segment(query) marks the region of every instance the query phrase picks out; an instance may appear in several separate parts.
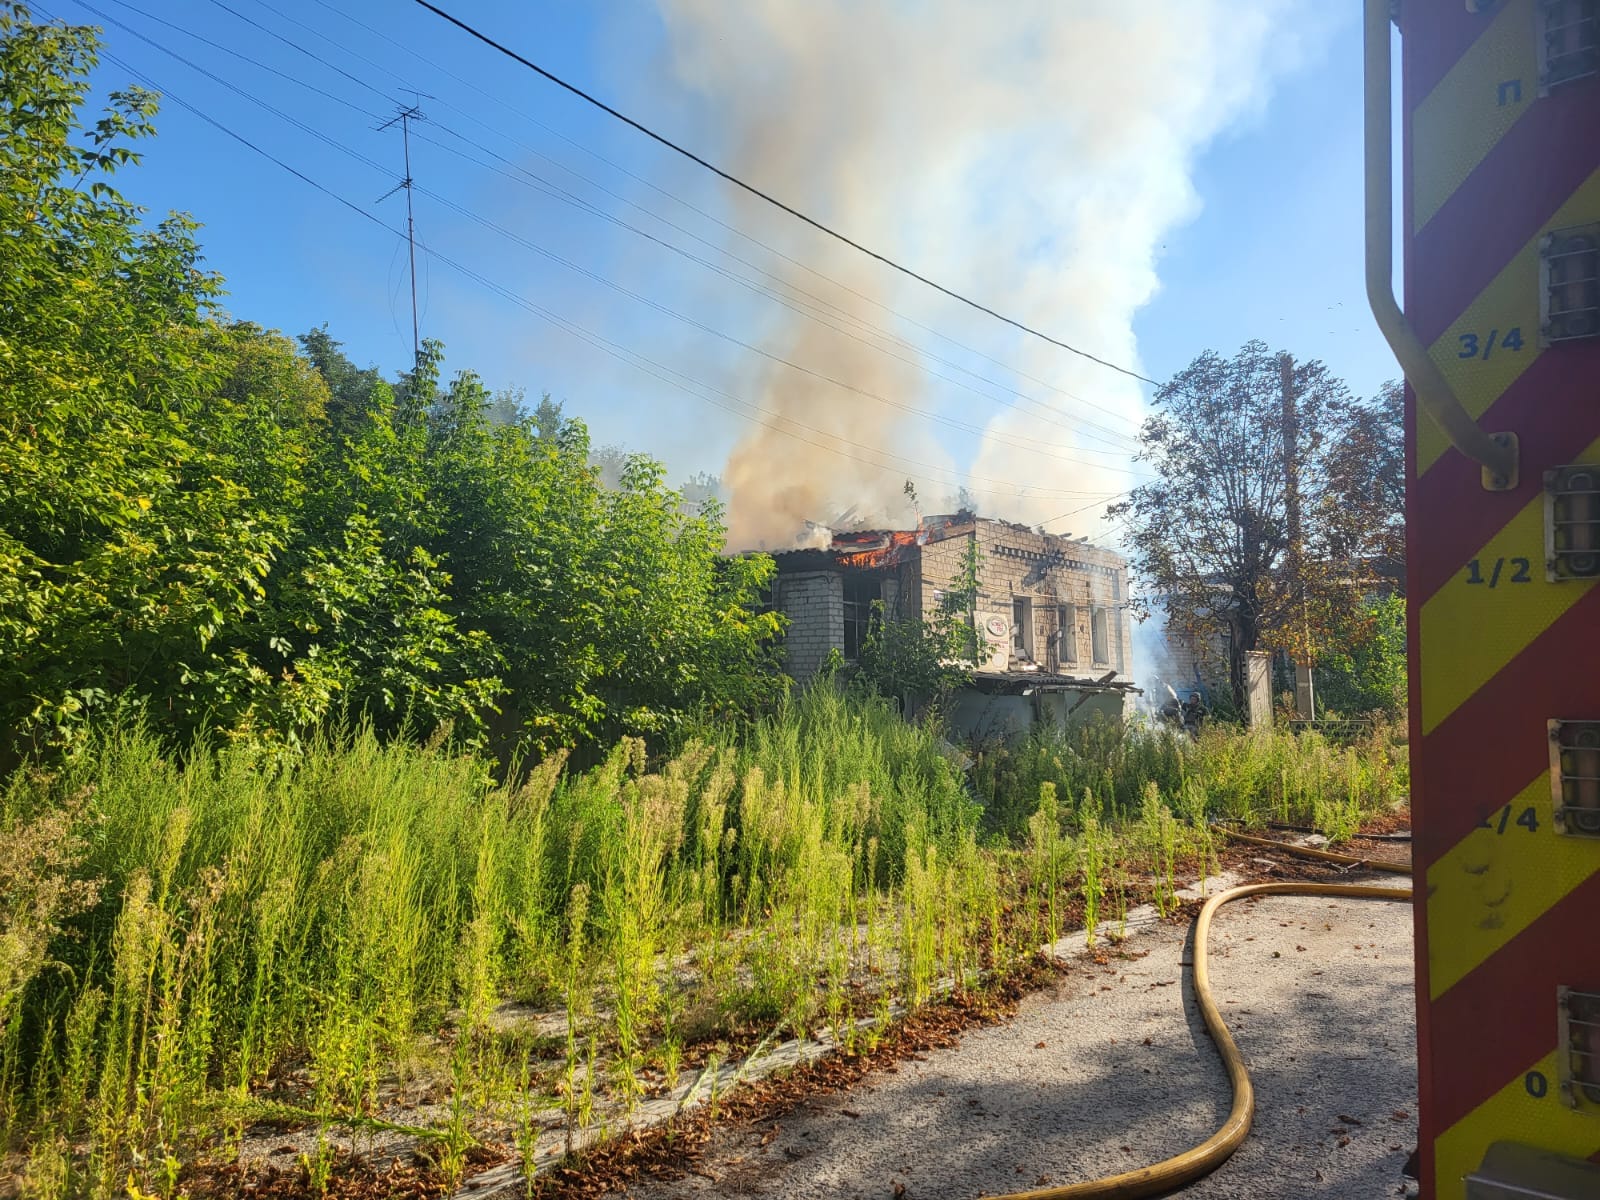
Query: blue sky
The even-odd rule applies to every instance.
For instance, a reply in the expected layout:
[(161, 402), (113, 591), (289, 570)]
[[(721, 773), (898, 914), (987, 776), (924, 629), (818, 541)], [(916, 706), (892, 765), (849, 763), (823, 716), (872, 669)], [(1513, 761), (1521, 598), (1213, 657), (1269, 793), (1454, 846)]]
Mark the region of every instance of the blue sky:
[[(44, 13), (106, 27), (102, 90), (139, 72), (397, 230), (404, 225), (404, 196), (378, 201), (401, 177), (400, 131), (374, 129), (416, 90), (427, 117), (411, 147), (419, 239), (519, 300), (419, 254), (423, 333), (445, 341), (450, 368), (472, 367), (492, 386), (551, 392), (589, 422), (596, 438), (662, 455), (675, 475), (721, 470), (750, 425), (728, 408), (772, 392), (778, 356), (857, 388), (836, 414), (818, 410), (810, 425), (838, 432), (888, 390), (935, 415), (934, 422), (883, 412), (861, 434), (928, 468), (924, 489), (937, 493), (971, 471), (997, 489), (1019, 429), (995, 388), (1062, 405), (1062, 422), (1131, 429), (1126, 381), (997, 328), (991, 320), (861, 262), (779, 213), (737, 199), (725, 184), (401, 0), (92, 0), (113, 25), (78, 0), (48, 0)], [(918, 169), (891, 162), (885, 144), (937, 142), (943, 117), (884, 82), (885, 112), (805, 113), (806, 63), (785, 66), (782, 21), (723, 24), (708, 0), (527, 5), (503, 0), (448, 0), (447, 6), (516, 49), (716, 160), (770, 172), (757, 181), (953, 286), (1068, 340), (1162, 379), (1207, 347), (1227, 352), (1252, 336), (1328, 364), (1362, 394), (1399, 374), (1367, 311), (1362, 286), (1359, 10), (1298, 0), (1263, 0), (1255, 81), (1241, 85), (1218, 132), (1196, 123), (1184, 167), (1193, 202), (1128, 269), (1153, 268), (1158, 291), (1110, 332), (1030, 298), (1081, 283), (1086, 307), (1100, 288), (1070, 230), (1036, 218), (1028, 230), (986, 228), (986, 213), (1012, 213), (1003, 196), (1035, 186), (1041, 163), (1002, 132), (958, 166), (996, 175), (984, 191)], [(209, 266), (226, 275), (232, 313), (292, 333), (326, 322), (357, 362), (396, 371), (410, 361), (411, 322), (403, 240), (313, 189), (169, 100), (126, 192), (155, 213), (181, 208), (200, 218)], [(855, 346), (810, 357), (796, 317), (765, 294), (778, 280), (841, 299), (810, 267), (851, 283), (901, 315), (868, 305), (869, 319), (908, 339), (915, 369)], [(1114, 463), (1127, 437), (1064, 436), (1046, 482), (1018, 463), (1031, 520), (1121, 484), (1073, 480), (1074, 463)], [(1028, 72), (1051, 64), (1022, 61), (985, 66), (973, 87), (1004, 73), (1026, 95)], [(1092, 146), (1102, 80), (1068, 123)], [(835, 121), (840, 155), (854, 153), (842, 190), (824, 162), (835, 143), (826, 120)], [(814, 473), (870, 470), (835, 454), (805, 468)], [(721, 408), (663, 381), (674, 372), (693, 378)], [(810, 391), (795, 387), (799, 401), (769, 400), (789, 415), (811, 411)], [(919, 28), (920, 46), (942, 49), (939, 29)], [(870, 468), (898, 490), (897, 462)], [(892, 125), (866, 141), (843, 126)], [(619, 346), (650, 359), (643, 370), (617, 356)], [(227, 87), (228, 83), (300, 122), (298, 126)], [(1209, 80), (1210, 95), (1230, 95), (1230, 80)], [(1248, 22), (1252, 5), (1216, 5)], [(185, 66), (130, 29), (190, 59)], [(795, 132), (789, 158), (772, 149)]]

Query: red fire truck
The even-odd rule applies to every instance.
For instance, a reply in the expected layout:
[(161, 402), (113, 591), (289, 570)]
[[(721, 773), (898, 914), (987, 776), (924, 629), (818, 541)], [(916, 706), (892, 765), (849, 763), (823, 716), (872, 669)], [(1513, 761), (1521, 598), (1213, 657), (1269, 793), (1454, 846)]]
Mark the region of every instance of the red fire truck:
[[(1600, 459), (1600, 0), (1366, 0), (1368, 288), (1374, 312), (1407, 375), (1408, 579), (1422, 1195), (1440, 1200), (1498, 1200), (1511, 1197), (1600, 1197), (1600, 940)], [(1403, 307), (1395, 300), (1392, 267), (1391, 22), (1401, 43)]]

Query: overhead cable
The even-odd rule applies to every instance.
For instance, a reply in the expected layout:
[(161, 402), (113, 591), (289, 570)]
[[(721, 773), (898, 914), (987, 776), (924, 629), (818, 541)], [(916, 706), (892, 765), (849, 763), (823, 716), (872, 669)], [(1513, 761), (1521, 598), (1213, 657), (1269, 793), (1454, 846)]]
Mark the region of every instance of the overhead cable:
[(420, 5), (488, 46), (728, 182), (861, 253), (955, 300), (1032, 336), (1124, 375), (1160, 387), (1159, 381), (1090, 353), (994, 309), (934, 280), (859, 242), (751, 184), (643, 124), (515, 51), (428, 0), (414, 0)]
[[(906, 466), (941, 475), (932, 480), (950, 487), (970, 483), (1003, 489), (1016, 498), (1101, 495), (1080, 490), (1024, 487), (1016, 491), (1016, 480), (952, 477), (941, 467), (869, 446), (834, 444), (842, 438), (771, 410), (678, 371), (596, 333), (532, 301), (445, 254), (419, 243), (427, 256), (624, 363), (702, 401), (778, 433), (882, 471), (901, 472)], [(207, 124), (388, 233), (400, 238), (404, 234), (372, 213), (262, 147), (159, 83), (156, 79), (109, 52), (103, 56)], [(852, 452), (856, 448), (890, 461), (875, 461)], [(796, 431), (813, 433), (833, 441), (817, 441)]]
[[(474, 222), (558, 264), (672, 318), (765, 359), (863, 397), (981, 437), (987, 433), (983, 428), (885, 396), (766, 350), (646, 296), (510, 230), (443, 195), (418, 185), (416, 190)], [(87, 0), (77, 0), (82, 7), (307, 134), (376, 171), (385, 169), (376, 161), (226, 79), (197, 64), (157, 40), (102, 12)], [(1028, 442), (994, 435), (1008, 448), (1072, 465), (1098, 467), (1105, 465), (1044, 449)]]
[[(760, 248), (792, 266), (969, 355), (989, 363), (1013, 375), (1118, 420), (1127, 420), (1129, 414), (1091, 401), (1070, 390), (995, 357), (901, 311), (881, 299), (825, 273), (602, 154), (595, 149), (549, 125), (377, 27), (348, 12), (330, 0), (323, 0), (323, 7), (358, 28), (408, 54), (430, 70), (451, 79), (528, 123), (742, 240)], [(750, 269), (840, 315), (937, 362), (1040, 406), (1042, 419), (1054, 421), (1053, 415), (1039, 400), (950, 359), (939, 356), (893, 332), (872, 324), (836, 303), (807, 290), (714, 243), (523, 141), (494, 127), (472, 113), (438, 96), (432, 101), (618, 201), (633, 208)], [(349, 56), (404, 83), (408, 82), (397, 71), (364, 55), (319, 28), (300, 22), (266, 0), (253, 0), (257, 6), (301, 27)], [(558, 188), (579, 205), (610, 221), (618, 218)], [(1086, 424), (1127, 440), (1128, 435), (1085, 420)], [(435, 121), (435, 127), (475, 145), (446, 126)]]
[[(751, 290), (761, 293), (792, 311), (827, 328), (983, 398), (1016, 408), (1015, 402), (928, 367), (878, 344), (860, 333), (838, 326), (810, 311), (808, 307), (691, 252), (678, 245), (627, 222), (516, 163), (487, 146), (436, 121), (432, 124), (448, 135), (505, 165), (501, 168), (482, 162), (456, 147), (419, 131), (412, 136), (535, 190), (639, 236)], [(1065, 420), (1035, 398), (924, 349), (780, 278), (646, 209), (640, 209), (675, 230), (728, 256), (790, 290), (795, 291), (834, 311), (840, 317), (931, 360), (988, 384), (1035, 407), (1019, 410), (1031, 418), (1044, 421), (1092, 441), (1100, 441), (1113, 449), (1100, 450), (1089, 446), (1076, 447), (1083, 453), (1113, 456), (1126, 454), (1135, 440), (1129, 435), (1088, 419)], [(144, 10), (126, 0), (110, 0), (123, 9), (157, 23), (280, 78), (293, 82), (320, 96), (352, 109), (372, 121), (385, 119), (354, 102), (224, 44), (205, 37), (185, 27)], [(222, 0), (211, 0), (217, 6), (265, 32), (314, 61), (356, 82), (384, 99), (391, 99), (381, 89), (347, 72), (306, 47), (237, 12)], [(151, 44), (165, 48), (85, 3), (83, 7)], [(362, 61), (399, 79), (398, 74), (358, 54)], [(584, 180), (630, 205), (634, 203), (596, 183)], [(921, 410), (914, 410), (949, 425), (945, 419)], [(284, 16), (267, 3), (260, 6)], [(187, 60), (180, 58), (180, 62), (200, 70)], [(1090, 430), (1102, 431), (1103, 437)]]

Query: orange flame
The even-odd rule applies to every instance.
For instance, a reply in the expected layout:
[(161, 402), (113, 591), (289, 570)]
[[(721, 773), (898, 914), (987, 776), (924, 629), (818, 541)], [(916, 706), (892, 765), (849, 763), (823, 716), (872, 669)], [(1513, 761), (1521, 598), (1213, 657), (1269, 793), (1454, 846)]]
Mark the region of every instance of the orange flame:
[[(893, 565), (901, 559), (903, 550), (918, 544), (919, 531), (879, 531), (835, 535), (832, 544), (833, 551), (846, 551), (837, 558), (841, 566), (862, 569)], [(862, 549), (851, 549), (858, 546)]]

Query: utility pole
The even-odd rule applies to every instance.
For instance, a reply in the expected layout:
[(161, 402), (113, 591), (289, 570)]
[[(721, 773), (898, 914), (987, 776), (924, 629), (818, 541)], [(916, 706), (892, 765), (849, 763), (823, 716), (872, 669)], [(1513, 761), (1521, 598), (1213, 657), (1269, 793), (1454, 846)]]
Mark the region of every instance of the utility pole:
[(1300, 601), (1304, 643), (1301, 654), (1295, 657), (1295, 687), (1297, 715), (1306, 720), (1315, 720), (1315, 700), (1311, 658), (1309, 621), (1303, 579), (1301, 510), (1299, 484), (1297, 399), (1294, 378), (1294, 360), (1288, 352), (1282, 352), (1279, 358), (1282, 405), (1283, 440), (1285, 460), (1285, 505), (1288, 539), (1287, 567), (1293, 587)]
[(380, 202), (396, 191), (404, 190), (406, 194), (407, 222), (413, 338), (414, 368), (420, 361), (420, 340), (417, 295), (417, 280), (415, 260), (415, 229), (412, 194), (413, 186), (409, 157), (409, 125), (411, 121), (424, 119), (424, 115), (417, 103), (399, 111), (396, 117), (379, 127), (380, 131), (388, 129), (398, 123), (402, 129), (404, 164), (404, 176), (397, 186), (380, 198)]

